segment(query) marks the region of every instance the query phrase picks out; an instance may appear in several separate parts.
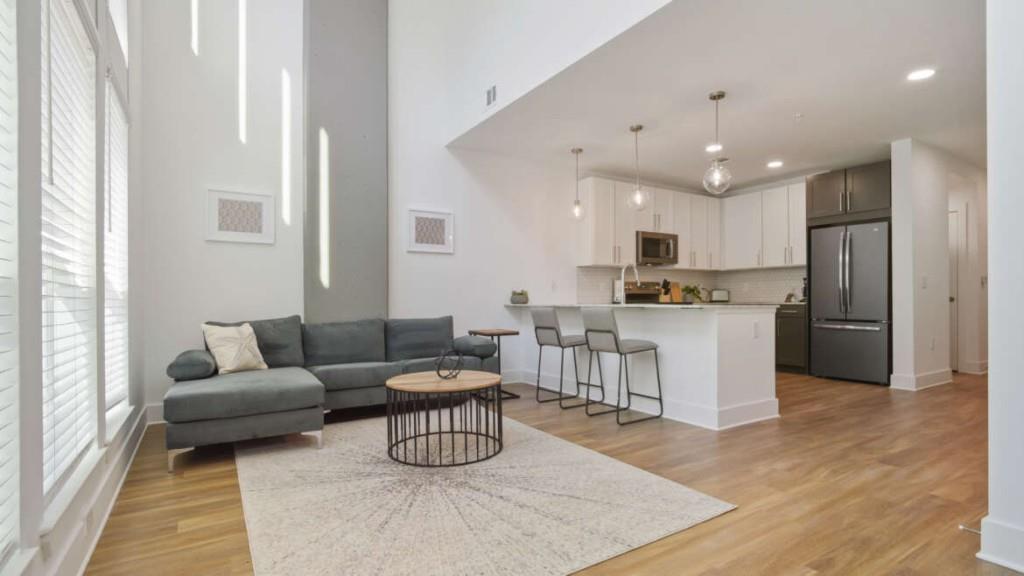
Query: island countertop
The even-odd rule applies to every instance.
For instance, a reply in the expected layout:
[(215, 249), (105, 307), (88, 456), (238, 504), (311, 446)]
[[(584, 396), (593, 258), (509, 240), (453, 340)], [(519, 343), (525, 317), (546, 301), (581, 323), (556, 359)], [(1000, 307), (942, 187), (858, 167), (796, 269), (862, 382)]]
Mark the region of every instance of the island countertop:
[(761, 311), (778, 308), (781, 304), (742, 304), (720, 303), (672, 304), (639, 303), (628, 304), (601, 303), (597, 304), (506, 304), (506, 308), (532, 308), (547, 307), (571, 309), (576, 308), (599, 308), (634, 309), (662, 309), (695, 310), (712, 309), (717, 310), (756, 310)]

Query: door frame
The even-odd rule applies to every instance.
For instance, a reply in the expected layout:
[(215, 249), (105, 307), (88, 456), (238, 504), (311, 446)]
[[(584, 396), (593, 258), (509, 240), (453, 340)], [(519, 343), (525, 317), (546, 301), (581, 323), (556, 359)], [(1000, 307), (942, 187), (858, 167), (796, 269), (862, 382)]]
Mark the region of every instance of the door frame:
[[(960, 315), (960, 288), (964, 259), (966, 215), (962, 205), (948, 210), (947, 225), (950, 235), (947, 250), (947, 258), (956, 268), (949, 274), (956, 286), (949, 286), (947, 297), (955, 300), (949, 301), (950, 315), (950, 355), (949, 362), (951, 371), (958, 372), (961, 348), (960, 337), (961, 328)], [(949, 230), (954, 222), (955, 217), (956, 231)]]

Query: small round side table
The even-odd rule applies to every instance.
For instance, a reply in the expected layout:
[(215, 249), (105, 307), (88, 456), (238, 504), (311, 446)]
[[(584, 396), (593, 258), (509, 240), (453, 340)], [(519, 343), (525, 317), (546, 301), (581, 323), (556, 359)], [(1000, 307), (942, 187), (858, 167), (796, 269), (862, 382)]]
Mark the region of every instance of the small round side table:
[[(498, 373), (501, 374), (501, 338), (504, 336), (519, 336), (519, 330), (499, 328), (489, 328), (487, 329), (476, 329), (467, 331), (471, 335), (489, 337), (491, 340), (496, 342), (498, 363)], [(501, 394), (504, 399), (517, 399), (522, 396), (502, 389)]]

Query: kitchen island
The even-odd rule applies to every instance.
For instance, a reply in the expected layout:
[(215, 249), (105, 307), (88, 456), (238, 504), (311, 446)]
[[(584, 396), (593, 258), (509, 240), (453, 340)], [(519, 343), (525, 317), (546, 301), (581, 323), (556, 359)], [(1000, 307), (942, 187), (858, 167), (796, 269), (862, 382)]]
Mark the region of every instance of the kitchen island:
[[(691, 304), (584, 304), (555, 306), (564, 334), (583, 334), (580, 307), (614, 307), (621, 337), (650, 340), (658, 344), (665, 417), (710, 429), (718, 430), (778, 417), (778, 403), (775, 393), (775, 305)], [(505, 305), (522, 335), (515, 350), (509, 350), (504, 366), (506, 379), (536, 383), (538, 350), (529, 309), (535, 305)], [(631, 391), (652, 395), (656, 393), (654, 354), (645, 353), (629, 357)], [(614, 354), (601, 354), (607, 403), (614, 405), (617, 391), (618, 357)], [(541, 369), (541, 385), (548, 389), (558, 389), (559, 355), (556, 349), (546, 348)], [(589, 352), (585, 346), (576, 349), (581, 381), (587, 381)], [(632, 408), (641, 412), (657, 413), (657, 402), (643, 398), (634, 398)], [(572, 360), (567, 350), (564, 390), (574, 392)], [(598, 372), (595, 360), (591, 382), (598, 383)]]

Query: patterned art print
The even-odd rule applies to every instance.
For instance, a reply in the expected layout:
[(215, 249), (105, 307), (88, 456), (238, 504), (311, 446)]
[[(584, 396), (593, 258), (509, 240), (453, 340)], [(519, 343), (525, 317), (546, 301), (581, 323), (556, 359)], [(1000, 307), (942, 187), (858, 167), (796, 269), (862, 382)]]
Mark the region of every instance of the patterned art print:
[(451, 212), (441, 211), (410, 209), (408, 215), (408, 251), (415, 252), (454, 253), (453, 216)]
[(218, 202), (218, 230), (226, 232), (233, 232), (259, 234), (263, 233), (263, 203), (255, 201), (248, 201), (220, 198)]
[(248, 193), (209, 189), (206, 204), (206, 237), (208, 241), (271, 244), (275, 243), (275, 196), (271, 194)]

